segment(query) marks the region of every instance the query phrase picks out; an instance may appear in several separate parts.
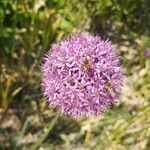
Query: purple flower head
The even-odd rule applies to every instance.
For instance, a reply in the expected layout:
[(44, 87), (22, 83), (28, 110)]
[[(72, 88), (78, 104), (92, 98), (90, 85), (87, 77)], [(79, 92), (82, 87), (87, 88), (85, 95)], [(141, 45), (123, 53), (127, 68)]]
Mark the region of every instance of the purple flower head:
[(144, 52), (144, 54), (146, 57), (150, 57), (150, 48), (146, 48)]
[(93, 36), (87, 33), (84, 33), (73, 35), (57, 44), (53, 44), (51, 49), (48, 53), (44, 58), (44, 62), (42, 66), (42, 70), (43, 74), (42, 83), (44, 94), (48, 99), (51, 106), (59, 108), (62, 113), (73, 116), (83, 116), (96, 115), (100, 114), (115, 103), (117, 100), (122, 83), (124, 75), (123, 74), (122, 68), (119, 62), (119, 56), (116, 52), (114, 46), (107, 40), (103, 40), (97, 36)]

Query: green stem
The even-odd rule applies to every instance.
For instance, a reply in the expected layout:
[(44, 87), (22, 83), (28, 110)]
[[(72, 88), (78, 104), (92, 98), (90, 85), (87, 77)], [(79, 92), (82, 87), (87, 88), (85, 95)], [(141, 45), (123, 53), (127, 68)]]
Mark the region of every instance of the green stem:
[(38, 142), (34, 145), (33, 146), (31, 149), (33, 150), (37, 150), (38, 148), (43, 142), (47, 137), (48, 136), (50, 132), (53, 128), (57, 121), (60, 115), (60, 113), (58, 113), (52, 121), (48, 124), (48, 128), (46, 133), (41, 137), (39, 139), (41, 140), (37, 141)]

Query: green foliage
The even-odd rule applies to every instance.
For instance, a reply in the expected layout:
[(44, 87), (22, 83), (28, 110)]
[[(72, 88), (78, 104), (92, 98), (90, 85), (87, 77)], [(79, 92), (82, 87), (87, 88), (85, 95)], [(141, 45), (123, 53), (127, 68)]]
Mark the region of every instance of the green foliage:
[(127, 41), (131, 42), (131, 45), (133, 43), (135, 38), (142, 35), (150, 35), (150, 29), (149, 31), (150, 25), (150, 16), (148, 15), (150, 12), (150, 1), (146, 0), (147, 1), (136, 0), (138, 1), (132, 0), (121, 1), (117, 0), (103, 0), (100, 2), (96, 0), (92, 0), (94, 1), (89, 1), (86, 3), (87, 9), (91, 12), (89, 13), (92, 19), (92, 23), (91, 28), (93, 30), (97, 33), (97, 32), (111, 37), (113, 41), (118, 42)]
[[(150, 108), (150, 59), (143, 56), (143, 50), (150, 46), (150, 1), (134, 0), (118, 1), (120, 0), (73, 0), (75, 1), (67, 0), (1, 0), (0, 3), (0, 149), (4, 150), (7, 149), (21, 150), (32, 149), (42, 149), (46, 150), (53, 149), (65, 149), (106, 150), (122, 150), (131, 149), (148, 150), (150, 146)], [(114, 107), (101, 116), (93, 118), (80, 118), (76, 119), (63, 116), (58, 116), (58, 112), (53, 109), (49, 108), (48, 104), (46, 99), (42, 97), (42, 92), (40, 88), (41, 80), (40, 66), (42, 57), (48, 50), (52, 43), (59, 41), (67, 35), (77, 32), (83, 32), (86, 31), (99, 34), (104, 37), (108, 37), (114, 42), (122, 57), (122, 63), (125, 69), (126, 79), (120, 97), (120, 102)]]

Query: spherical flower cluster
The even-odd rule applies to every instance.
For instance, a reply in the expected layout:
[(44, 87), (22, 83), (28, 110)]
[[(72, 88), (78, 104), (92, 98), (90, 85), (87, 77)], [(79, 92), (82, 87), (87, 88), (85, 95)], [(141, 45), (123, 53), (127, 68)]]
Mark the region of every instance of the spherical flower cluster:
[(73, 35), (57, 44), (53, 44), (51, 49), (48, 53), (44, 58), (44, 62), (42, 65), (42, 71), (43, 75), (42, 80), (42, 85), (44, 94), (48, 99), (51, 106), (59, 108), (61, 112), (67, 115), (76, 116), (83, 116), (96, 115), (100, 114), (115, 103), (117, 100), (122, 83), (123, 79), (123, 75), (122, 68), (119, 62), (119, 56), (115, 50), (114, 46), (107, 40), (103, 40), (98, 36), (94, 36), (87, 33)]
[(146, 57), (150, 57), (150, 48), (146, 48), (144, 51), (145, 58)]

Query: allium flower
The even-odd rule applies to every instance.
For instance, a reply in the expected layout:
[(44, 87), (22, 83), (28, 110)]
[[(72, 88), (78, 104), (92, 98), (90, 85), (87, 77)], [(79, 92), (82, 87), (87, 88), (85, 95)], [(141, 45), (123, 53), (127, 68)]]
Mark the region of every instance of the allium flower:
[(122, 68), (119, 62), (119, 56), (116, 52), (113, 45), (107, 40), (103, 40), (97, 36), (93, 36), (87, 33), (73, 35), (57, 44), (53, 44), (51, 49), (48, 53), (44, 58), (44, 62), (42, 66), (43, 78), (42, 83), (44, 94), (49, 99), (49, 104), (60, 109), (61, 112), (72, 116), (82, 116), (97, 115), (101, 113), (114, 104), (117, 100), (119, 94), (120, 88), (122, 84), (123, 78)]
[(144, 51), (145, 58), (146, 57), (150, 57), (150, 48), (146, 48)]

